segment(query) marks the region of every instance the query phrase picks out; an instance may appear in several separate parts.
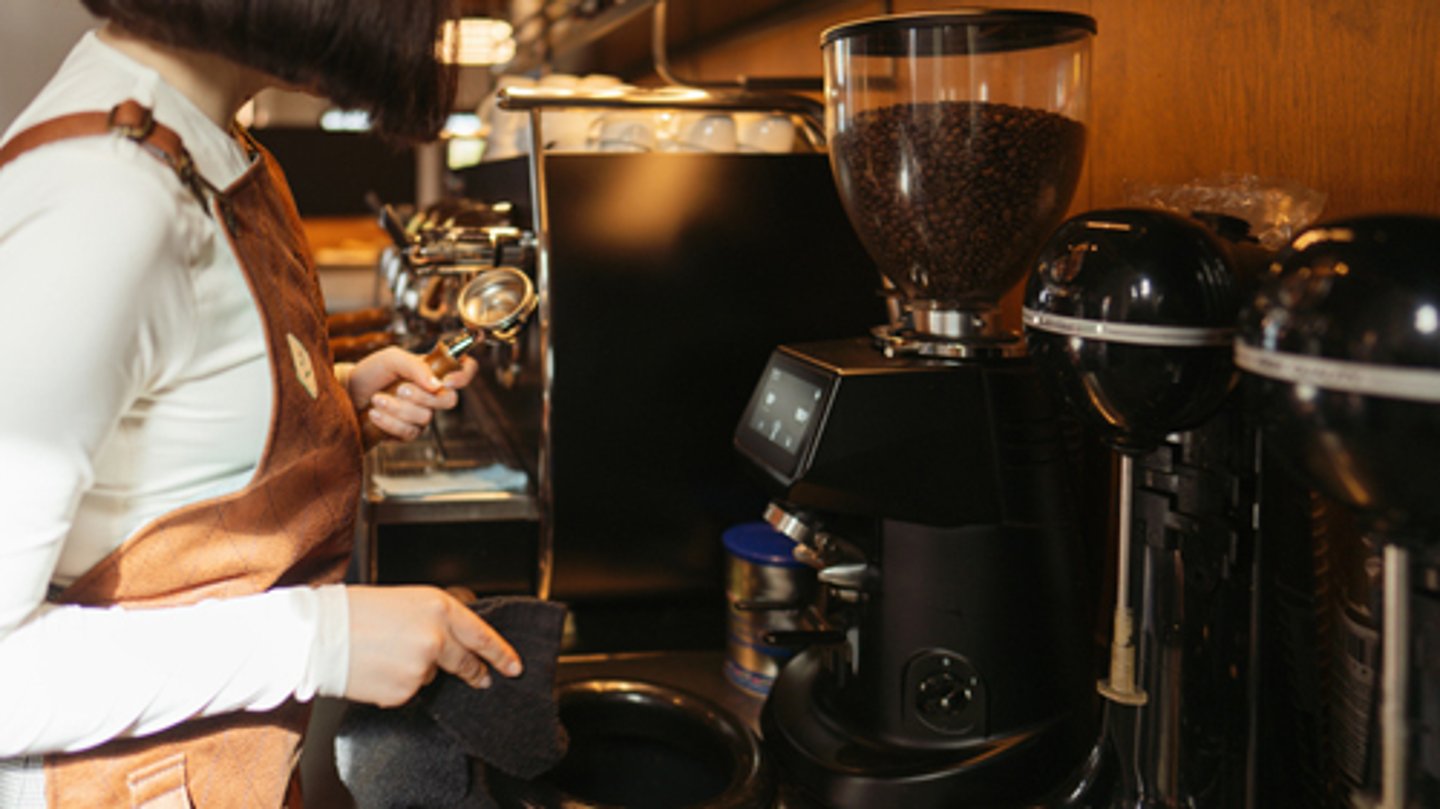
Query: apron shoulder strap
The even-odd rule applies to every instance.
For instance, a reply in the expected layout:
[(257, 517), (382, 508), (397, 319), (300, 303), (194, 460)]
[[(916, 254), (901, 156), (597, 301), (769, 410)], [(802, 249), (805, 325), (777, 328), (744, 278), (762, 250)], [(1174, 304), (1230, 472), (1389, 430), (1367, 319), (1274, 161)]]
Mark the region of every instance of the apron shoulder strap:
[(133, 100), (126, 100), (106, 112), (81, 112), (64, 115), (41, 122), (20, 132), (0, 148), (0, 169), (26, 152), (47, 144), (72, 138), (103, 135), (114, 131), (135, 142), (158, 159), (168, 165), (208, 212), (207, 192), (215, 192), (214, 188), (200, 176), (179, 135), (169, 128), (155, 120), (150, 109)]

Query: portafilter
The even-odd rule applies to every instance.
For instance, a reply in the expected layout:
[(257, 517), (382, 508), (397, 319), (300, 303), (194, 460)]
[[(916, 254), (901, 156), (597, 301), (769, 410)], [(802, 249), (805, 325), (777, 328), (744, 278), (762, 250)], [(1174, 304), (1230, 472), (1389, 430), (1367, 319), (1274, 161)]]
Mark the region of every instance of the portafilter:
[[(512, 267), (497, 267), (480, 272), (461, 289), (457, 296), (457, 308), (465, 328), (442, 335), (423, 360), (437, 378), (460, 369), (462, 357), (478, 342), (513, 344), (538, 302), (533, 283), (523, 271)], [(368, 447), (389, 437), (365, 417), (368, 404), (361, 412), (362, 435)], [(403, 382), (398, 379), (381, 391), (393, 395)]]

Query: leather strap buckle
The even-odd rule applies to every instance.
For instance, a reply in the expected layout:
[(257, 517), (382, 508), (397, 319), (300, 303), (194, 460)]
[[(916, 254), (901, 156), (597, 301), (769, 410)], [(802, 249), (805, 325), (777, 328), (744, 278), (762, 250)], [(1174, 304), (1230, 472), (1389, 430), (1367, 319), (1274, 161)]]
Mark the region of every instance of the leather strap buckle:
[(143, 142), (154, 132), (156, 125), (153, 113), (149, 108), (133, 102), (127, 102), (116, 106), (110, 110), (107, 119), (108, 128), (133, 141)]

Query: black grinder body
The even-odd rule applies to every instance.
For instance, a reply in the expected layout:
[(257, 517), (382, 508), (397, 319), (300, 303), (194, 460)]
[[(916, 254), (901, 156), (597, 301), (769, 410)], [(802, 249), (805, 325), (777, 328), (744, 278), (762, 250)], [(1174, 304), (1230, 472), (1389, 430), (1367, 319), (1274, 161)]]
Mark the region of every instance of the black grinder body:
[[(780, 672), (762, 718), (768, 744), (805, 792), (831, 806), (1009, 805), (1030, 802), (1065, 779), (1085, 758), (1095, 738), (1096, 706), (1089, 592), (1073, 495), (1076, 480), (1053, 396), (1026, 358), (962, 361), (886, 356), (864, 338), (777, 348), (736, 435), (737, 448), (762, 471), (775, 500), (863, 550), (866, 572), (841, 614), (846, 642), (808, 648)], [(792, 425), (789, 452), (772, 438), (788, 431), (768, 423), (765, 403), (787, 376), (802, 379), (814, 413)]]

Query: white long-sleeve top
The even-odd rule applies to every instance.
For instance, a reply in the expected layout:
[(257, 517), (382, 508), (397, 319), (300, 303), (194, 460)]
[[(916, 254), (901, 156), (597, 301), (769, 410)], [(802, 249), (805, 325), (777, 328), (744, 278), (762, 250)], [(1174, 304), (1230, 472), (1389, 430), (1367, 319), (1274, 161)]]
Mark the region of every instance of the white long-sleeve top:
[[(47, 588), (74, 580), (152, 519), (192, 501), (235, 491), (249, 480), (260, 458), (270, 419), (271, 380), (260, 316), (228, 240), (166, 165), (117, 135), (57, 142), (27, 153), (0, 171), (0, 343), (8, 391), (0, 400), (0, 808), (25, 805), (43, 785), (36, 755), (81, 750), (116, 737), (151, 734), (193, 717), (274, 707), (287, 698), (343, 694), (348, 663), (348, 616), (342, 587), (291, 588), (188, 607), (140, 610), (47, 605)], [(222, 189), (246, 171), (248, 158), (240, 146), (157, 74), (110, 47), (92, 32), (81, 40), (51, 82), (6, 133), (6, 139), (35, 123), (73, 111), (107, 110), (127, 98), (137, 99), (181, 136), (203, 176)]]

